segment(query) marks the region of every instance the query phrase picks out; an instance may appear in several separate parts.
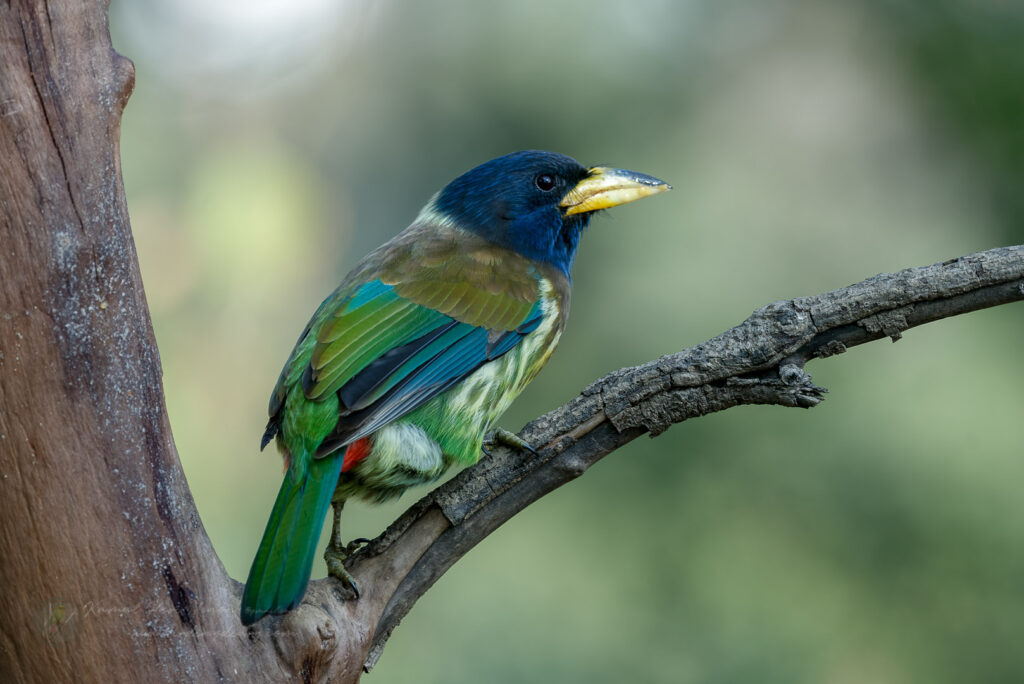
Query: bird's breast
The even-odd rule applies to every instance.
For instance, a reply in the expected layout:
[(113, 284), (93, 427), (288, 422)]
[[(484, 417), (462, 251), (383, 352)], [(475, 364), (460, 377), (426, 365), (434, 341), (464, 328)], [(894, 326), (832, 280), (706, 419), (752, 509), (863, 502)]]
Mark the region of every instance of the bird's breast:
[(508, 353), (480, 367), (457, 386), (448, 392), (445, 401), (448, 410), (466, 421), (467, 435), (472, 437), (473, 445), (462, 454), (451, 454), (457, 461), (474, 462), (478, 459), (480, 440), (547, 362), (556, 347), (564, 326), (561, 305), (550, 282), (545, 278), (539, 279), (542, 317), (540, 325)]

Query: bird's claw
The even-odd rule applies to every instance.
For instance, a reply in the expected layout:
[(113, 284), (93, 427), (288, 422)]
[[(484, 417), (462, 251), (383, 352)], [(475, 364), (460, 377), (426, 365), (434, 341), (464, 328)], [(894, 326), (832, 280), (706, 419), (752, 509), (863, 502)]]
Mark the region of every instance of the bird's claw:
[(520, 450), (527, 451), (535, 456), (539, 454), (531, 445), (517, 435), (509, 431), (502, 428), (497, 428), (490, 434), (485, 439), (480, 449), (487, 455), (491, 456), (487, 448), (492, 446), (501, 445)]
[(324, 557), (329, 575), (342, 583), (347, 594), (344, 599), (351, 600), (357, 600), (361, 595), (354, 579), (345, 567), (344, 562), (351, 556), (352, 544), (363, 540), (354, 540), (347, 548), (333, 542), (329, 543), (324, 553)]

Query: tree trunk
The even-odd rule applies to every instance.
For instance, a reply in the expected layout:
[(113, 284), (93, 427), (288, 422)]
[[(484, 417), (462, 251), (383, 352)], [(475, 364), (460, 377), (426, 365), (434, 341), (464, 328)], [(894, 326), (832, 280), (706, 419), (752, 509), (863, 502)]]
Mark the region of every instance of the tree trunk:
[(119, 139), (121, 113), (134, 84), (134, 66), (110, 47), (105, 4), (69, 2), (0, 4), (0, 197), (3, 259), (0, 263), (0, 354), (0, 468), (3, 474), (0, 504), (3, 592), (0, 596), (4, 681), (205, 679), (239, 667), (242, 649), (209, 648), (210, 641), (241, 632), (232, 622), (230, 583), (203, 530), (175, 453), (164, 404), (159, 358), (144, 297), (120, 176)]

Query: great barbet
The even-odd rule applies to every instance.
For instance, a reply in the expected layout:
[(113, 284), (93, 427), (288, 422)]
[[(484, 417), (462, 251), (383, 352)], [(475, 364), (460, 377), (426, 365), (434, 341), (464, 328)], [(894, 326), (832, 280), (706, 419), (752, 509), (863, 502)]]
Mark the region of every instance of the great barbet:
[[(312, 316), (286, 362), (272, 394), (262, 447), (274, 440), (284, 457), (287, 470), (243, 591), (240, 620), (249, 625), (266, 614), (286, 612), (302, 601), (329, 503), (334, 505), (334, 527), (326, 554), (329, 572), (359, 594), (344, 565), (345, 553), (337, 528), (342, 506), (349, 497), (378, 502), (397, 496), (408, 487), (436, 480), (450, 467), (474, 464), (482, 455), (482, 442), (498, 418), (551, 357), (564, 328), (569, 309), (572, 264), (581, 236), (595, 212), (662, 192), (670, 186), (648, 175), (601, 166), (588, 168), (564, 155), (541, 151), (521, 151), (493, 159), (461, 175), (432, 197), (408, 228), (360, 261)], [(529, 449), (508, 432), (497, 431), (503, 442)]]

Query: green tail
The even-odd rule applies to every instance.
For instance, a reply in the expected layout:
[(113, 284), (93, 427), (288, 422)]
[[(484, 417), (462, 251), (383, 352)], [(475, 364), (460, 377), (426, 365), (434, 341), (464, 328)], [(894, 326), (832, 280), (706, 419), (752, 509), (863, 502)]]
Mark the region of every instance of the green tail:
[(241, 622), (248, 626), (268, 613), (283, 613), (297, 606), (303, 596), (309, 580), (313, 561), (326, 513), (342, 467), (343, 458), (339, 455), (322, 459), (311, 459), (300, 481), (294, 482), (290, 473), (285, 476), (247, 580), (241, 602)]

